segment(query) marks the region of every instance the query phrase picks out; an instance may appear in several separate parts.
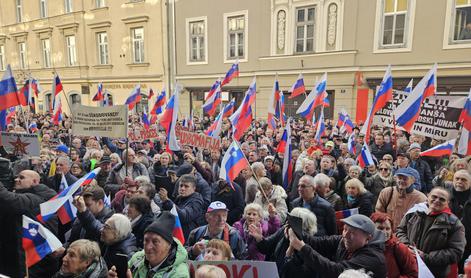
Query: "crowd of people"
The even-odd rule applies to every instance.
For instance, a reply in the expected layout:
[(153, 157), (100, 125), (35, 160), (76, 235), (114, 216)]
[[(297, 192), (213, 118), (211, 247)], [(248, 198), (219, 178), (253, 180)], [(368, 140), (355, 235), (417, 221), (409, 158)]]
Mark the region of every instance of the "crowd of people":
[[(219, 178), (222, 157), (231, 143), (229, 122), (224, 122), (220, 149), (200, 149), (185, 145), (177, 152), (167, 152), (165, 131), (160, 128), (159, 137), (132, 142), (125, 138), (87, 137), (71, 134), (71, 122), (66, 117), (60, 125), (52, 125), (50, 115), (32, 115), (30, 120), (36, 123), (41, 142), (40, 156), (13, 156), (0, 147), (3, 161), (11, 162), (11, 173), (2, 173), (0, 179), (0, 220), (5, 226), (0, 231), (0, 273), (13, 277), (117, 277), (123, 255), (128, 263), (127, 277), (190, 277), (188, 260), (209, 261), (253, 260), (275, 262), (280, 277), (418, 277), (418, 255), (435, 277), (453, 277), (468, 270), (466, 261), (471, 254), (471, 157), (452, 156), (431, 159), (420, 156), (420, 152), (439, 143), (429, 138), (377, 126), (372, 127), (369, 147), (376, 163), (363, 168), (356, 161), (364, 139), (355, 126), (357, 153), (349, 153), (346, 137), (327, 119), (325, 133), (319, 142), (314, 140), (315, 128), (302, 120), (291, 121), (292, 179), (287, 188), (283, 187), (283, 154), (275, 152), (284, 129), (271, 130), (263, 120), (254, 120), (240, 141), (240, 146), (250, 164), (232, 183)], [(76, 217), (72, 222), (62, 225), (55, 216), (43, 223), (64, 245), (26, 270), (22, 244), (22, 214), (36, 220), (42, 204), (60, 192), (63, 177), (70, 185), (98, 166), (101, 170), (95, 179), (75, 196), (73, 201)], [(218, 266), (204, 265), (196, 270), (196, 277), (227, 277)], [(19, 116), (7, 127), (8, 132), (29, 132)], [(204, 116), (190, 129), (201, 133), (214, 120)], [(173, 235), (176, 220), (182, 226), (184, 242)], [(131, 116), (128, 123), (131, 129), (142, 128), (139, 117)], [(302, 232), (298, 233), (290, 223), (290, 217), (302, 220)], [(352, 216), (340, 217), (347, 211)]]

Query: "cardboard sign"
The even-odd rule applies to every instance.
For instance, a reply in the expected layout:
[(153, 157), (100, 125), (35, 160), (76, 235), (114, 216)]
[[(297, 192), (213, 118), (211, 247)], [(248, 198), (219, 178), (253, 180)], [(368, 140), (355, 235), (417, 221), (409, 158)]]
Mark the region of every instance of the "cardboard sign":
[(205, 149), (209, 150), (216, 149), (220, 149), (221, 145), (221, 141), (219, 138), (215, 138), (204, 134), (205, 133), (198, 133), (189, 131), (182, 129), (179, 125), (176, 128), (176, 136), (179, 141), (180, 146), (187, 145), (191, 146)]
[(1, 132), (1, 138), (2, 142), (5, 149), (8, 153), (20, 156), (24, 155), (31, 156), (39, 156), (40, 152), (40, 145), (38, 135), (39, 134), (15, 133)]
[(128, 139), (132, 142), (141, 141), (147, 139), (151, 139), (158, 138), (158, 128), (154, 125), (147, 130), (143, 128), (141, 129), (132, 129), (128, 131)]
[(73, 117), (72, 120), (72, 131), (74, 135), (93, 136), (98, 136), (116, 138), (125, 137), (127, 136), (128, 120), (127, 108), (125, 105), (121, 105), (106, 107), (94, 107), (81, 105), (77, 105), (72, 108)]
[[(439, 140), (449, 140), (457, 137), (460, 127), (458, 120), (463, 107), (466, 100), (466, 96), (443, 96), (437, 95), (425, 99), (421, 109), (419, 117), (413, 127), (411, 133), (428, 137)], [(394, 90), (394, 96), (393, 100), (387, 103), (385, 107), (376, 113), (373, 119), (373, 124), (376, 125), (393, 128), (392, 111), (401, 103), (406, 99), (408, 94), (404, 92)], [(467, 93), (463, 93), (463, 95), (467, 95)]]
[(275, 262), (257, 261), (241, 261), (237, 260), (235, 261), (188, 261), (191, 277), (193, 277), (196, 270), (202, 265), (215, 265), (222, 269), (226, 273), (226, 277), (231, 278), (264, 278), (262, 277), (278, 278), (279, 277), (276, 264)]

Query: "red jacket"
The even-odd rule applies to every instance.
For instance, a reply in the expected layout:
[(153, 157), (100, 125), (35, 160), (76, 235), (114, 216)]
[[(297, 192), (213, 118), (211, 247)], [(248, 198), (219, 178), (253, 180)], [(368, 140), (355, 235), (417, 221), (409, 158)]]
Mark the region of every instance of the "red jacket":
[(385, 243), (385, 250), (384, 252), (386, 260), (388, 274), (387, 277), (396, 278), (407, 278), (418, 277), (418, 271), (416, 257), (412, 254), (407, 246), (399, 241), (395, 235), (391, 235), (393, 236)]

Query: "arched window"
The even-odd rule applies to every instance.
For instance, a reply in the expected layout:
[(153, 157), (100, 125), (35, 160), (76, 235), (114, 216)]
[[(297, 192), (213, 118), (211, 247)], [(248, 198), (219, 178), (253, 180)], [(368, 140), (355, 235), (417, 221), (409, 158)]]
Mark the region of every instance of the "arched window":
[(44, 96), (44, 104), (43, 111), (46, 112), (52, 112), (53, 107), (52, 94), (50, 92), (46, 92)]
[(81, 104), (81, 97), (80, 93), (76, 92), (70, 92), (69, 95), (69, 102), (71, 106), (72, 106), (76, 104)]

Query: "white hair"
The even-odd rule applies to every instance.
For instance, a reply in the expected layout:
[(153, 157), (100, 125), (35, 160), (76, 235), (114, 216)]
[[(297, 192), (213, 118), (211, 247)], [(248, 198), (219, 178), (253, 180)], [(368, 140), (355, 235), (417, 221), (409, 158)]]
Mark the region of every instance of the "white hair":
[(315, 214), (310, 211), (310, 210), (305, 208), (297, 207), (298, 208), (294, 208), (291, 212), (290, 215), (294, 216), (299, 217), (302, 219), (302, 230), (310, 235), (315, 235), (317, 232), (317, 218)]
[(331, 182), (331, 179), (326, 175), (322, 173), (318, 173), (314, 178), (314, 183), (316, 187), (316, 188), (320, 186), (321, 187), (329, 187)]
[(371, 273), (366, 273), (364, 269), (354, 270), (356, 269), (348, 269), (344, 271), (337, 277), (342, 278), (369, 278), (373, 276), (368, 275)]
[(226, 278), (226, 274), (225, 274), (224, 270), (214, 265), (202, 265), (202, 266), (198, 268), (195, 274), (195, 278)]
[(115, 231), (117, 241), (120, 241), (126, 238), (132, 232), (132, 228), (131, 223), (127, 216), (123, 215), (124, 214), (114, 213), (108, 220), (110, 224), (111, 225), (112, 225)]
[(254, 172), (258, 169), (264, 169), (265, 167), (263, 163), (261, 162), (254, 162), (251, 166), (251, 167)]
[(141, 175), (142, 176), (138, 176), (133, 180), (139, 184), (146, 183), (151, 183), (149, 176)]
[(260, 218), (263, 218), (263, 209), (259, 204), (255, 203), (250, 203), (245, 206), (243, 216), (244, 218), (247, 217), (247, 214), (249, 210), (254, 210), (259, 214)]

